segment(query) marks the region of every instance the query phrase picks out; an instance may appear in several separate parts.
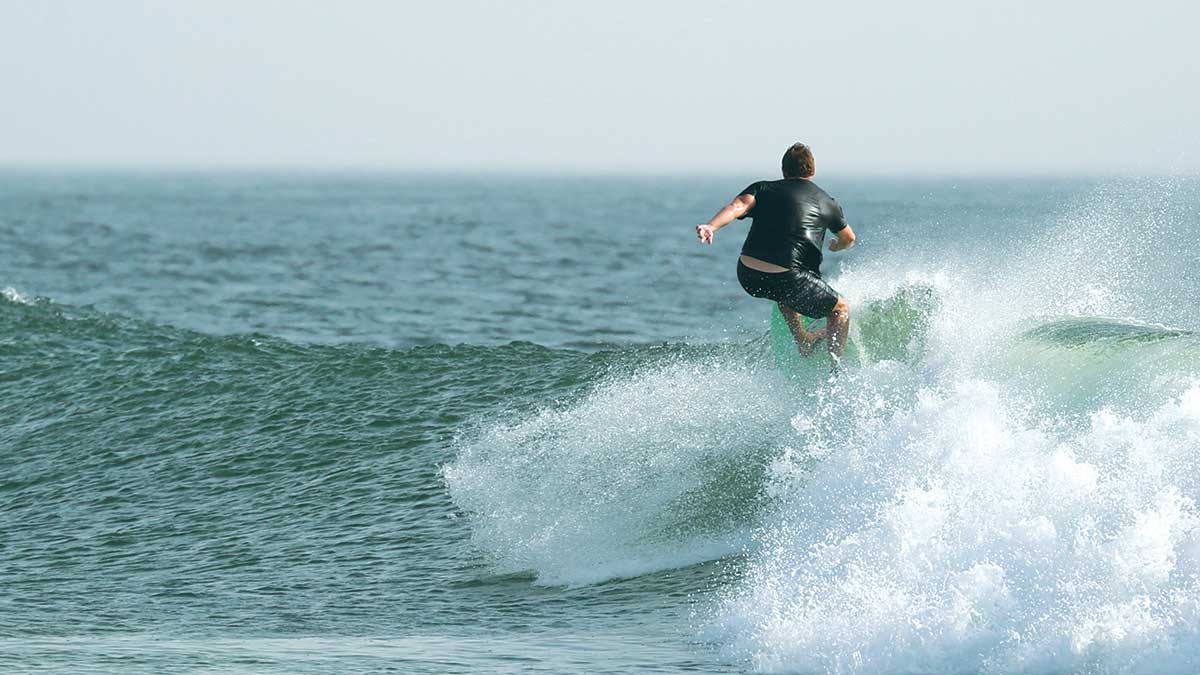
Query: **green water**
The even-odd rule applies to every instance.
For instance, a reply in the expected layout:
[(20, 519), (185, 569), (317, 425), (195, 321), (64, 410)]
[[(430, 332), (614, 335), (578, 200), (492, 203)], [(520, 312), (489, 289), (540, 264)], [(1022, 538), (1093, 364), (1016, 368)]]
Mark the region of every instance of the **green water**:
[[(731, 225), (711, 248), (696, 246), (690, 228), (751, 178), (538, 178), (518, 177), (6, 174), (0, 180), (0, 671), (44, 673), (418, 673), (841, 672), (855, 653), (862, 672), (1012, 672), (1138, 672), (1153, 664), (1184, 673), (1199, 642), (1191, 621), (1199, 471), (1191, 463), (1200, 429), (1191, 387), (1200, 371), (1195, 271), (1195, 185), (1142, 182), (828, 179), (862, 240), (851, 253), (828, 256), (824, 276), (852, 302), (854, 365), (835, 382), (789, 378), (768, 304), (744, 296), (732, 274), (741, 232)], [(1152, 257), (1122, 238), (1132, 224), (1111, 222), (1111, 201), (1133, 198), (1152, 205), (1139, 228), (1176, 231), (1178, 246)], [(975, 470), (1029, 490), (1012, 512), (988, 511)], [(1057, 487), (1092, 475), (1055, 457), (1063, 446), (1098, 473), (1092, 502)], [(941, 597), (970, 572), (976, 594)], [(1086, 536), (1097, 536), (1095, 550), (1052, 543)], [(964, 624), (947, 617), (955, 602), (972, 604)], [(985, 546), (964, 535), (972, 526), (999, 544)], [(1119, 640), (1144, 628), (1162, 639)], [(845, 607), (874, 608), (851, 622)], [(1021, 653), (1005, 631), (1026, 636)]]

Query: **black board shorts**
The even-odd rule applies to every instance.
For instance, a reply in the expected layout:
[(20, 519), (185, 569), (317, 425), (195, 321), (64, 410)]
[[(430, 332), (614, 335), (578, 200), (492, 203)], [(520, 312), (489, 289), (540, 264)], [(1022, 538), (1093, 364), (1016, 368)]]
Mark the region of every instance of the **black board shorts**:
[(745, 291), (753, 297), (772, 300), (811, 318), (826, 318), (840, 297), (818, 274), (807, 270), (793, 269), (777, 273), (768, 273), (749, 268), (739, 260), (737, 271), (738, 279)]

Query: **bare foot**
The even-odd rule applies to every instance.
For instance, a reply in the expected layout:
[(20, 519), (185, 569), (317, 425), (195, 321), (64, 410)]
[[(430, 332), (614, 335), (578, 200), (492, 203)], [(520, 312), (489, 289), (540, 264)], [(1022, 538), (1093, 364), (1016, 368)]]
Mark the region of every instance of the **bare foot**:
[(815, 341), (802, 341), (797, 343), (798, 350), (801, 355), (805, 357), (810, 357), (814, 351)]
[(826, 331), (823, 329), (808, 334), (806, 339), (802, 339), (797, 342), (798, 350), (802, 356), (808, 357), (811, 356), (815, 348), (820, 342), (826, 338)]

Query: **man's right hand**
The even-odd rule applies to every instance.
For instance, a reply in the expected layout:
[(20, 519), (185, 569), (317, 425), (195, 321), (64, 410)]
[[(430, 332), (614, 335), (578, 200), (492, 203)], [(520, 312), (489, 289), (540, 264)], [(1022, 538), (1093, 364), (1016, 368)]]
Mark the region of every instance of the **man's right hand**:
[(696, 228), (697, 234), (699, 239), (702, 243), (711, 244), (716, 229), (706, 223), (697, 225)]
[(848, 224), (845, 228), (835, 233), (836, 239), (829, 243), (828, 250), (832, 252), (844, 251), (854, 245), (856, 237), (851, 227)]

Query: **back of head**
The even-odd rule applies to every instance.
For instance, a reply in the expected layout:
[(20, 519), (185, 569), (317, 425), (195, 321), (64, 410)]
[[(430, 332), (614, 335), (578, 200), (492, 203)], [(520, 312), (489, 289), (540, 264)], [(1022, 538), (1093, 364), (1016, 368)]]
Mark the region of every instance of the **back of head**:
[(782, 173), (785, 178), (811, 178), (815, 173), (815, 159), (811, 150), (808, 146), (802, 143), (795, 143), (786, 150), (782, 159)]

